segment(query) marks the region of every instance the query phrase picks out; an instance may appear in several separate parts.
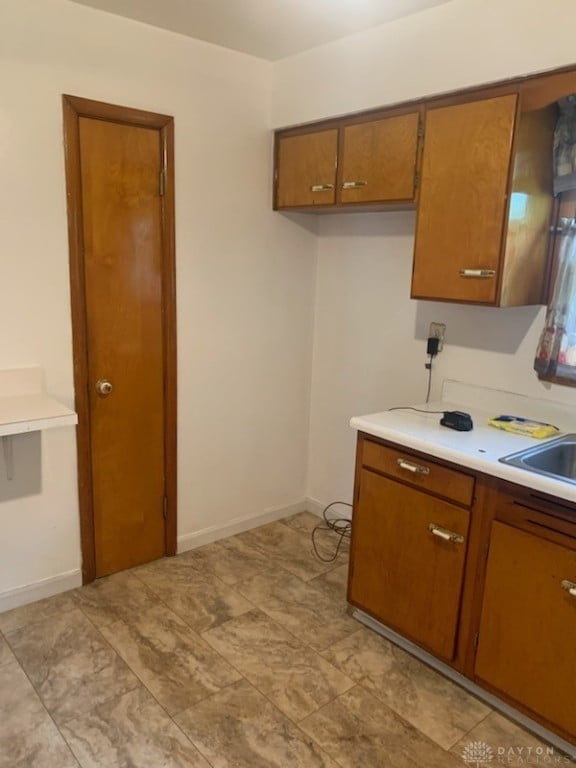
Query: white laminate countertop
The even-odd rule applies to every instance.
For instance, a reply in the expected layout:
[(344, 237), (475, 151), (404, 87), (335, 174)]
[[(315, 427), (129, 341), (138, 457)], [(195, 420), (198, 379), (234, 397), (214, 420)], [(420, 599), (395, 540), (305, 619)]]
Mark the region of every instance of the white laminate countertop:
[[(501, 463), (499, 459), (508, 455), (544, 443), (548, 441), (504, 432), (488, 425), (488, 419), (503, 413), (546, 421), (559, 427), (562, 434), (576, 432), (576, 420), (575, 409), (553, 403), (547, 408), (540, 399), (532, 401), (526, 398), (515, 401), (512, 393), (502, 393), (503, 397), (477, 396), (447, 382), (444, 387), (442, 400), (427, 404), (413, 406), (428, 411), (466, 411), (472, 416), (474, 427), (471, 432), (459, 432), (439, 425), (441, 414), (421, 413), (409, 410), (390, 410), (352, 418), (350, 424), (354, 429), (504, 480), (564, 499), (576, 502), (576, 485)], [(480, 403), (482, 407), (471, 407), (470, 402)], [(444, 398), (456, 394), (458, 400)]]

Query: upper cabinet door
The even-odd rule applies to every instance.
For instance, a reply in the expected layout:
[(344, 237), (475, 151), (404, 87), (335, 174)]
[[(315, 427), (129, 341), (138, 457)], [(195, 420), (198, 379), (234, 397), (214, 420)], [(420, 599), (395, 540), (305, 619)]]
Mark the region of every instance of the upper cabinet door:
[(504, 229), (508, 209), (507, 196), (518, 95), (511, 94), (481, 100), (430, 109), (426, 114), (421, 184), (417, 219), (412, 297), (492, 304), (497, 303)]
[(339, 202), (346, 203), (410, 202), (414, 200), (419, 120), (419, 112), (414, 112), (409, 114), (344, 126), (343, 133), (342, 180)]
[(279, 138), (277, 150), (276, 208), (287, 208), (335, 204), (338, 139), (338, 129), (327, 130)]

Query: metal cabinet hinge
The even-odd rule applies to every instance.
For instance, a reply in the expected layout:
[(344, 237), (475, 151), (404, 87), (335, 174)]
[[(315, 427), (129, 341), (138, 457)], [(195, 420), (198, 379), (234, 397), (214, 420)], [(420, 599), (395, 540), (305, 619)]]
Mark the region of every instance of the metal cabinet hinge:
[(477, 631), (474, 636), (473, 646), (475, 650), (477, 650), (479, 643), (479, 634)]
[(424, 127), (423, 123), (420, 123), (418, 127), (417, 136), (420, 140), (421, 139), (424, 137)]
[(160, 170), (159, 185), (159, 193), (161, 197), (165, 195), (165, 189), (166, 173), (164, 168)]
[(419, 187), (420, 183), (420, 173), (418, 172), (416, 172), (414, 178), (414, 186), (415, 188)]

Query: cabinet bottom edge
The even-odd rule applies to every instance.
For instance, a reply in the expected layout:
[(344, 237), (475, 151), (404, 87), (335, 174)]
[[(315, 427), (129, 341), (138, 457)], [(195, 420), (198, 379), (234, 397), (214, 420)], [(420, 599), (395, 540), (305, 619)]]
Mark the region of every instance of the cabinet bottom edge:
[(364, 625), (378, 633), (425, 663), (514, 721), (554, 747), (570, 756), (571, 760), (576, 760), (576, 745), (564, 739), (476, 684), (472, 681), (401, 635), (390, 629), (359, 609), (352, 609), (352, 616)]

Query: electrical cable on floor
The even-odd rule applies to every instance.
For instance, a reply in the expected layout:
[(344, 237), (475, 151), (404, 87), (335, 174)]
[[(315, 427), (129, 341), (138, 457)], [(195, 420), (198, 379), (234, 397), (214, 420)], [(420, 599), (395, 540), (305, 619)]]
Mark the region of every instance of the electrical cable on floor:
[[(335, 561), (339, 554), (345, 539), (349, 539), (351, 535), (352, 521), (347, 518), (336, 518), (328, 517), (328, 512), (334, 505), (343, 505), (352, 508), (352, 504), (346, 502), (336, 501), (327, 505), (324, 509), (322, 514), (324, 522), (316, 526), (312, 531), (311, 537), (313, 550), (316, 558), (325, 563), (331, 563)], [(325, 557), (320, 554), (317, 543), (317, 537), (319, 533), (332, 533), (336, 534), (338, 538), (333, 555)]]

